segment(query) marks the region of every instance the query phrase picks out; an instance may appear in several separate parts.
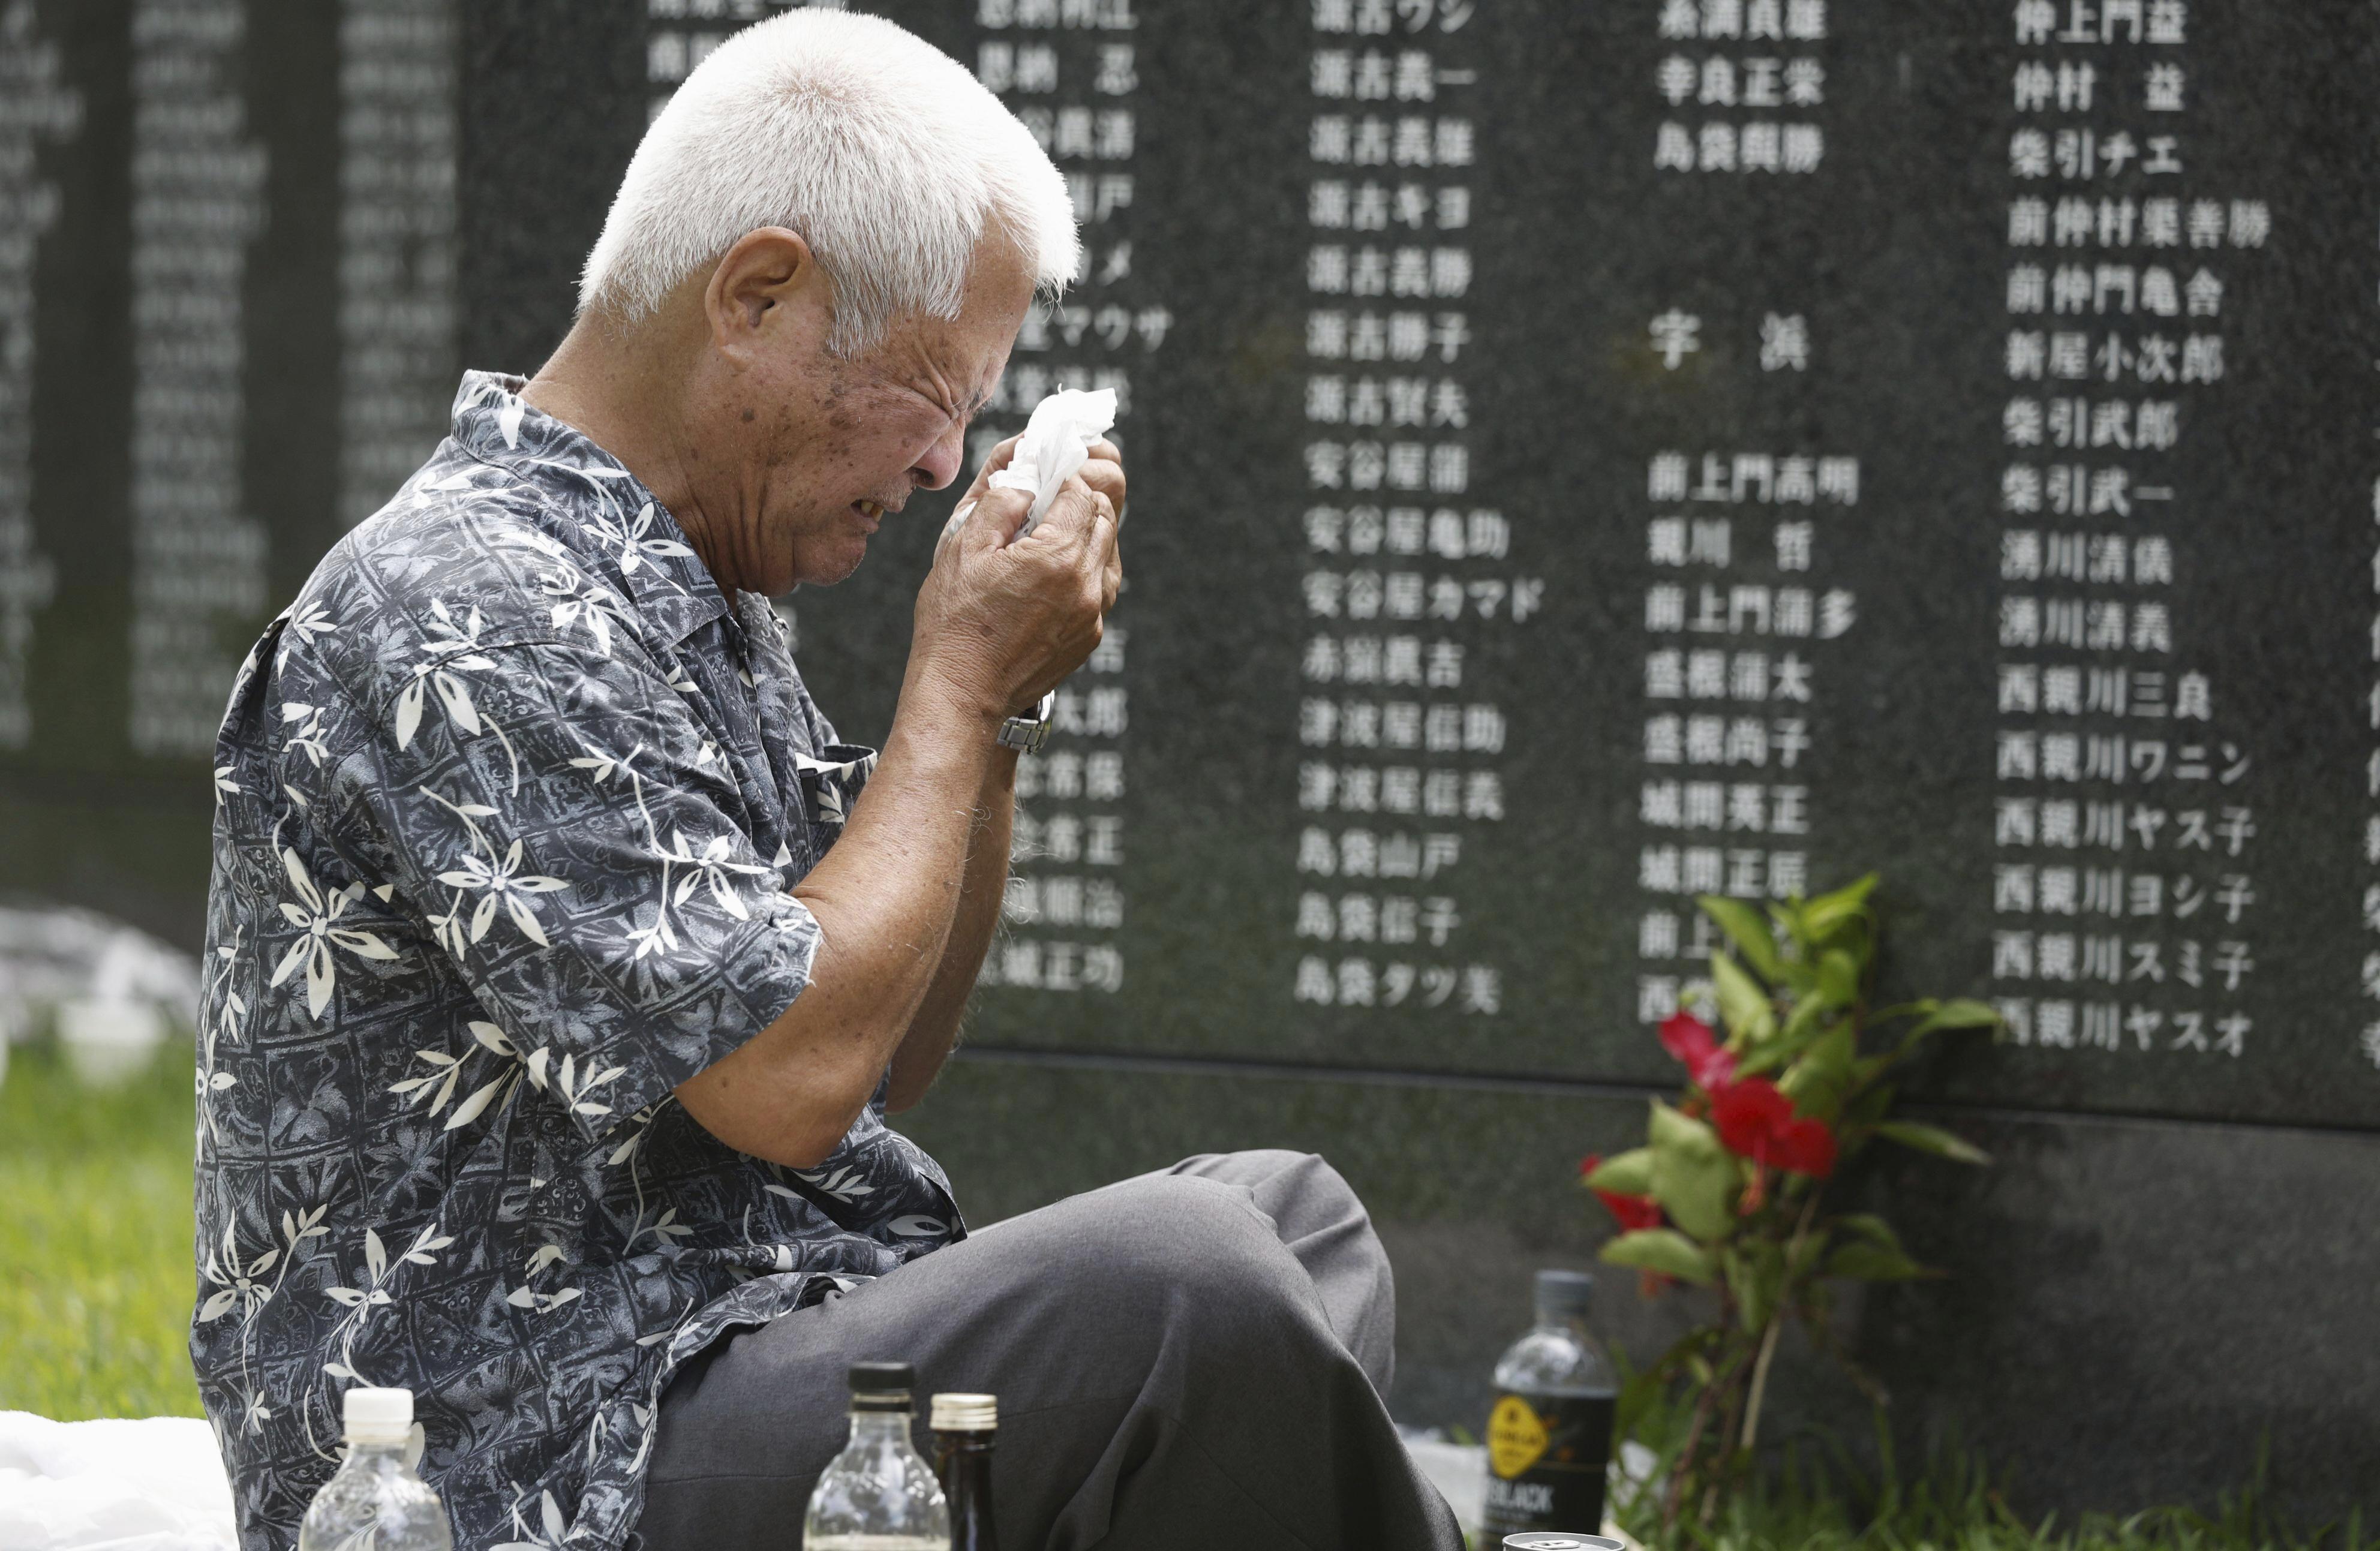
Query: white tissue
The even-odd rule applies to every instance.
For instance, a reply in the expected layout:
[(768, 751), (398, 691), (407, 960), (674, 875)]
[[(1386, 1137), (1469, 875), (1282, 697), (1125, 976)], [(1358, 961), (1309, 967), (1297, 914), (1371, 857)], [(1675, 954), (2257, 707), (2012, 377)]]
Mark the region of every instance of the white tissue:
[(1035, 408), (1008, 467), (990, 477), (990, 488), (1032, 491), (1035, 498), (1016, 539), (1026, 537), (1040, 521), (1061, 486), (1087, 462), (1089, 447), (1115, 424), (1117, 397), (1113, 389), (1088, 391), (1065, 389), (1045, 397)]

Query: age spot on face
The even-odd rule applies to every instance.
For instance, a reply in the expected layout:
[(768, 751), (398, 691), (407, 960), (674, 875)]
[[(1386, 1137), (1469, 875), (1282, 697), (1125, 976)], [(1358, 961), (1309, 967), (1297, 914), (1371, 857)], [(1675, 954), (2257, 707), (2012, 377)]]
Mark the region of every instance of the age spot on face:
[(741, 418), (744, 423), (751, 423), (757, 418), (757, 411), (750, 407), (746, 407), (741, 414)]

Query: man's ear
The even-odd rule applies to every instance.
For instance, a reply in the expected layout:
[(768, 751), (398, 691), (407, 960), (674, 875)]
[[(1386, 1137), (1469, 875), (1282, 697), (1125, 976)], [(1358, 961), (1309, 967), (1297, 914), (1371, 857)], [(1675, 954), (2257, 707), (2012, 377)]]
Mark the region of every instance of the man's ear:
[(764, 227), (747, 234), (715, 264), (703, 299), (713, 346), (731, 356), (742, 356), (769, 335), (778, 334), (788, 326), (806, 327), (824, 320), (831, 308), (831, 288), (813, 253), (803, 237), (783, 227)]

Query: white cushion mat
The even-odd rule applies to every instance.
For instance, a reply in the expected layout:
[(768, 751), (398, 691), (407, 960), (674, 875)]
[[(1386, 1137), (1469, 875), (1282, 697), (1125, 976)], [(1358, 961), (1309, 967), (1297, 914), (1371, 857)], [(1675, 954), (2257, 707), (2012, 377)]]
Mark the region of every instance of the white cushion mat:
[(60, 1423), (23, 1412), (0, 1411), (0, 1546), (9, 1551), (236, 1551), (232, 1496), (214, 1436), (207, 1422), (184, 1417)]

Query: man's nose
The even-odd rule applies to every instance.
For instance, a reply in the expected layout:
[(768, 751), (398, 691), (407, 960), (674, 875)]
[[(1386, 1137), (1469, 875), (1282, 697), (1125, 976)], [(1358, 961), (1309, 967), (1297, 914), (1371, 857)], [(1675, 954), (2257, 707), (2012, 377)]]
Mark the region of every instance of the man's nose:
[(965, 458), (965, 422), (955, 422), (927, 451), (911, 471), (913, 479), (922, 489), (939, 491), (952, 483), (963, 468)]

